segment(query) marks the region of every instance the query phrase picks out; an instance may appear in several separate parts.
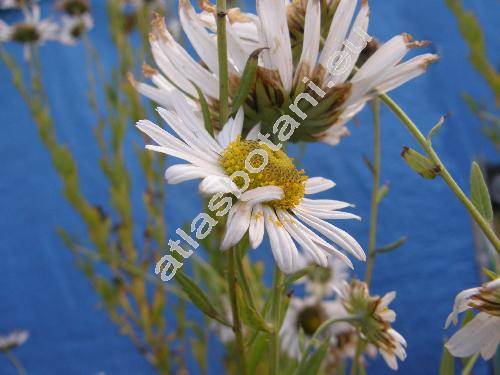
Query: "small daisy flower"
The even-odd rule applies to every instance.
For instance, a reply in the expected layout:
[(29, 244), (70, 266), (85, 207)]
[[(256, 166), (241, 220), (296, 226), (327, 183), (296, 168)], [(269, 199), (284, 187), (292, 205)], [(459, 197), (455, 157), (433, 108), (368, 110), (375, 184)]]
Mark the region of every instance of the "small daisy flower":
[[(237, 244), (248, 231), (251, 247), (256, 248), (262, 243), (265, 231), (268, 234), (273, 254), (279, 269), (288, 274), (299, 268), (299, 252), (296, 244), (316, 263), (326, 268), (329, 256), (337, 256), (352, 268), (352, 263), (342, 250), (361, 260), (365, 260), (365, 254), (356, 240), (343, 230), (326, 221), (330, 219), (360, 219), (355, 215), (339, 210), (351, 206), (345, 202), (324, 199), (318, 200), (305, 197), (332, 188), (335, 184), (330, 180), (320, 177), (307, 178), (302, 170), (298, 170), (291, 159), (280, 149), (258, 140), (261, 135), (257, 126), (245, 138), (241, 137), (244, 116), (242, 108), (213, 139), (204, 127), (203, 121), (183, 95), (173, 90), (168, 96), (173, 102), (174, 112), (159, 107), (158, 112), (178, 137), (173, 136), (148, 120), (139, 121), (136, 126), (153, 139), (158, 145), (147, 145), (148, 149), (183, 159), (189, 164), (178, 164), (166, 169), (165, 176), (167, 182), (174, 184), (193, 179), (202, 179), (199, 189), (202, 194), (211, 197), (208, 208), (217, 206), (217, 217), (227, 216), (225, 232), (221, 245), (221, 250), (226, 250)], [(231, 197), (227, 205), (222, 205), (222, 199), (226, 194)]]
[(9, 351), (14, 349), (22, 345), (26, 342), (29, 337), (29, 332), (25, 330), (20, 330), (18, 331), (14, 331), (9, 334), (4, 336), (0, 336), (0, 351)]
[[(387, 92), (424, 73), (428, 65), (437, 59), (436, 55), (426, 54), (401, 62), (409, 50), (426, 44), (412, 41), (410, 35), (402, 34), (394, 37), (377, 49), (361, 66), (358, 60), (369, 38), (367, 31), (370, 13), (367, 0), (363, 0), (355, 17), (358, 0), (322, 1), (316, 0), (287, 2), (282, 0), (257, 0), (257, 15), (241, 12), (238, 8), (228, 9), (227, 35), (231, 97), (235, 93), (250, 54), (263, 48), (259, 54), (256, 81), (245, 103), (245, 130), (249, 131), (255, 124), (260, 123), (263, 130), (268, 132), (283, 113), (295, 114), (302, 119), (302, 127), (292, 136), (291, 141), (320, 141), (335, 145), (349, 132), (344, 125), (363, 108), (366, 102), (378, 94)], [(162, 18), (158, 16), (152, 21), (151, 48), (152, 54), (160, 71), (149, 75), (155, 86), (143, 85), (137, 86), (140, 92), (162, 105), (169, 101), (166, 86), (174, 86), (193, 98), (198, 98), (196, 89), (187, 77), (197, 84), (213, 108), (216, 117), (219, 96), (218, 67), (216, 37), (215, 6), (202, 2), (202, 13), (197, 13), (188, 0), (179, 0), (179, 14), (183, 30), (202, 63), (193, 59), (168, 31)]]
[[(282, 350), (288, 354), (290, 358), (300, 359), (302, 351), (300, 340), (301, 334), (310, 339), (322, 324), (332, 317), (341, 319), (347, 317), (347, 313), (342, 305), (339, 301), (331, 300), (319, 300), (312, 296), (304, 299), (293, 296), (290, 300), (286, 315), (280, 333)], [(348, 333), (353, 331), (352, 327), (347, 323), (339, 322), (330, 326), (325, 333), (325, 337), (329, 337), (332, 348), (341, 344), (337, 339)]]
[(404, 361), (406, 357), (406, 341), (397, 331), (391, 328), (391, 324), (396, 320), (396, 315), (394, 311), (389, 309), (388, 306), (394, 299), (397, 293), (391, 291), (382, 297), (370, 295), (368, 287), (365, 283), (358, 280), (354, 280), (349, 284), (346, 283), (339, 291), (340, 297), (347, 312), (351, 315), (359, 316), (360, 320), (352, 323), (358, 330), (362, 338), (377, 348), (387, 364), (392, 370), (397, 370), (398, 366), (397, 359)]
[(458, 314), (472, 308), (476, 309), (480, 311), (472, 320), (454, 334), (446, 344), (446, 347), (453, 356), (462, 358), (471, 356), (476, 353), (480, 353), (485, 360), (492, 358), (495, 353), (500, 342), (500, 277), (487, 283), (480, 287), (468, 289), (461, 292), (456, 296), (455, 302), (452, 313), (448, 316), (445, 326), (446, 329), (452, 322), (457, 325), (458, 319)]
[(88, 0), (59, 0), (56, 4), (57, 8), (59, 9), (67, 15), (71, 17), (79, 17), (90, 14), (90, 4)]
[[(345, 262), (341, 261), (335, 257), (329, 257), (327, 267), (316, 266), (304, 277), (297, 281), (297, 284), (304, 284), (307, 293), (316, 296), (320, 298), (333, 296), (338, 289), (349, 279), (349, 269)], [(304, 267), (312, 263), (309, 259), (303, 259)]]
[(62, 21), (62, 25), (58, 37), (59, 41), (64, 44), (72, 45), (78, 42), (85, 33), (92, 29), (93, 25), (93, 20), (91, 14), (86, 14), (77, 17), (71, 16), (63, 16)]
[(12, 25), (8, 25), (0, 19), (0, 42), (15, 42), (24, 45), (25, 58), (29, 60), (30, 54), (30, 47), (36, 45), (41, 45), (48, 40), (55, 40), (57, 35), (58, 28), (57, 24), (48, 19), (41, 20), (40, 7), (37, 5), (33, 5), (30, 10), (24, 6), (23, 10), (25, 17), (24, 21)]

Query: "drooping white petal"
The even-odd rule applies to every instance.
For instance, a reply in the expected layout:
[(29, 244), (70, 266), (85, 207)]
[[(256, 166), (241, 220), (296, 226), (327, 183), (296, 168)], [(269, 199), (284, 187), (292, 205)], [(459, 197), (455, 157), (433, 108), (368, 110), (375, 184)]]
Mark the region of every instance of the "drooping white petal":
[(313, 177), (307, 179), (304, 185), (305, 185), (305, 194), (308, 195), (316, 194), (330, 189), (334, 187), (336, 184), (332, 180), (321, 177)]
[(222, 242), (221, 246), (221, 250), (226, 250), (235, 245), (239, 242), (249, 228), (252, 209), (252, 206), (248, 204), (240, 202), (236, 202), (231, 208), (226, 225), (225, 233)]
[(461, 291), (455, 298), (453, 310), (449, 315), (447, 319), (445, 325), (445, 329), (452, 323), (457, 324), (458, 320), (458, 314), (468, 309), (469, 309), (468, 303), (470, 297), (480, 292), (480, 288), (472, 288)]
[(279, 220), (273, 210), (268, 206), (263, 206), (265, 221), (265, 225), (270, 241), (273, 254), (277, 264), (281, 271), (287, 274), (291, 273), (295, 270), (298, 258), (298, 252), (290, 237), (290, 235), (284, 230), (283, 225)]
[(290, 91), (292, 84), (293, 65), (290, 38), (286, 15), (287, 13), (283, 0), (257, 0), (257, 11), (261, 24), (261, 30), (270, 50), (262, 52), (268, 54), (274, 68), (278, 70), (283, 86), (286, 91)]
[(481, 352), (483, 348), (492, 345), (492, 341), (498, 341), (498, 333), (500, 329), (500, 318), (488, 314), (483, 312), (480, 312), (468, 323), (451, 337), (449, 341), (446, 344), (447, 349), (453, 356), (462, 358), (471, 356), (476, 353)]
[[(320, 40), (321, 12), (320, 0), (311, 0), (307, 2), (306, 13), (304, 27), (304, 34), (302, 51), (298, 66), (300, 67), (303, 63), (310, 69), (304, 73), (311, 74), (316, 64), (318, 56)], [(298, 72), (301, 69), (297, 69)]]
[(357, 0), (341, 0), (338, 5), (331, 23), (328, 35), (319, 58), (319, 63), (326, 69), (329, 59), (333, 56), (335, 52), (342, 50), (342, 44), (344, 41), (351, 23), (357, 3)]
[(249, 231), (249, 237), (251, 248), (256, 249), (261, 244), (264, 236), (265, 227), (264, 220), (264, 216), (263, 209), (261, 204), (257, 204), (253, 206), (250, 222)]

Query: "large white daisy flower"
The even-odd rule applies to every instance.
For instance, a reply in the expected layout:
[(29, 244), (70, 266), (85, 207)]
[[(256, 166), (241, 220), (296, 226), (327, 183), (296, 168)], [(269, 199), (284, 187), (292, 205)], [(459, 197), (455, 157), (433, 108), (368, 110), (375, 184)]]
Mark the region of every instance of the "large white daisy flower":
[(30, 58), (30, 46), (43, 44), (46, 40), (55, 40), (57, 37), (58, 25), (49, 19), (41, 19), (40, 7), (35, 4), (31, 8), (23, 7), (23, 11), (25, 18), (23, 21), (12, 25), (8, 25), (0, 19), (0, 42), (16, 42), (24, 45), (25, 58)]
[[(426, 43), (412, 42), (407, 34), (398, 35), (386, 42), (362, 64), (358, 60), (369, 37), (366, 33), (369, 19), (369, 9), (367, 1), (363, 0), (355, 17), (358, 0), (342, 0), (338, 2), (322, 2), (317, 0), (286, 2), (282, 0), (257, 0), (257, 15), (240, 12), (238, 8), (228, 10), (227, 34), (231, 95), (234, 95), (248, 58), (257, 49), (266, 48), (259, 53), (257, 81), (245, 102), (245, 129), (249, 130), (255, 123), (260, 123), (264, 131), (268, 131), (282, 113), (291, 113), (292, 104), (304, 122), (299, 130), (293, 134), (292, 141), (319, 140), (335, 145), (348, 132), (344, 124), (355, 116), (372, 97), (391, 90), (424, 73), (428, 64), (436, 60), (437, 56), (430, 54), (421, 55), (404, 62), (400, 62), (410, 49)], [(198, 97), (195, 87), (191, 82), (195, 82), (215, 108), (219, 95), (215, 8), (207, 3), (202, 3), (203, 12), (197, 13), (188, 0), (179, 0), (179, 11), (182, 27), (202, 63), (196, 62), (172, 36), (166, 28), (163, 20), (158, 15), (152, 22), (151, 48), (154, 59), (161, 73), (149, 68), (146, 72), (155, 85), (137, 84), (138, 91), (167, 108), (172, 104), (167, 93), (174, 86), (193, 98)]]
[(445, 326), (446, 329), (452, 322), (457, 325), (458, 319), (458, 314), (472, 308), (476, 308), (480, 311), (474, 318), (452, 336), (446, 344), (448, 350), (453, 356), (465, 358), (480, 352), (482, 357), (486, 360), (490, 359), (495, 353), (500, 342), (500, 278), (487, 283), (480, 287), (468, 289), (461, 292), (456, 296), (455, 302), (452, 313), (448, 316)]
[[(243, 109), (239, 110), (235, 118), (229, 120), (222, 130), (213, 138), (204, 127), (203, 122), (192, 109), (183, 95), (173, 90), (168, 96), (173, 102), (174, 112), (159, 107), (158, 112), (178, 137), (170, 134), (148, 120), (138, 121), (137, 127), (152, 138), (158, 145), (147, 145), (146, 148), (186, 160), (188, 164), (179, 164), (169, 167), (164, 174), (168, 183), (174, 184), (193, 179), (202, 179), (199, 188), (201, 193), (212, 198), (209, 203), (209, 207), (218, 218), (227, 214), (226, 229), (221, 245), (222, 251), (236, 245), (248, 231), (251, 247), (256, 249), (261, 243), (266, 231), (269, 237), (272, 251), (278, 267), (285, 273), (291, 273), (299, 268), (299, 253), (296, 243), (315, 263), (327, 267), (329, 256), (337, 256), (352, 267), (352, 263), (341, 249), (361, 260), (365, 260), (365, 254), (356, 240), (343, 230), (326, 221), (330, 219), (360, 219), (354, 215), (339, 210), (351, 206), (347, 203), (328, 199), (317, 200), (305, 197), (332, 188), (335, 184), (330, 180), (321, 177), (307, 178), (302, 170), (297, 170), (292, 161), (281, 149), (276, 151), (266, 144), (257, 140), (258, 128), (253, 129), (245, 139), (241, 138), (243, 123)], [(229, 204), (221, 210), (224, 194), (230, 194)]]

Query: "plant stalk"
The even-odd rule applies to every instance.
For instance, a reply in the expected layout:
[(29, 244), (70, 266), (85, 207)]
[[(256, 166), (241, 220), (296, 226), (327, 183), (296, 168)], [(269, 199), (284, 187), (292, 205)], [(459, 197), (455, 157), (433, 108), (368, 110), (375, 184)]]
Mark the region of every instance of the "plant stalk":
[(216, 5), (217, 16), (216, 20), (217, 24), (217, 42), (218, 54), (219, 76), (219, 126), (221, 130), (228, 118), (228, 103), (229, 91), (228, 68), (227, 46), (226, 25), (226, 0), (217, 0)]
[(269, 374), (274, 375), (278, 374), (279, 370), (280, 343), (280, 339), (279, 334), (280, 334), (281, 316), (280, 316), (282, 300), (282, 290), (281, 286), (283, 281), (283, 275), (277, 266), (275, 269), (273, 288), (272, 313), (273, 327), (273, 331), (270, 338), (270, 365)]
[(236, 284), (236, 261), (237, 251), (236, 247), (233, 247), (228, 250), (228, 270), (227, 277), (230, 299), (233, 321), (232, 320), (234, 334), (236, 339), (236, 349), (238, 360), (238, 367), (239, 373), (246, 375), (247, 371), (245, 353), (244, 341), (239, 308), (237, 299)]
[(366, 266), (365, 279), (366, 284), (369, 285), (371, 281), (373, 272), (373, 268), (376, 255), (376, 243), (377, 225), (379, 202), (380, 179), (381, 163), (381, 142), (380, 119), (380, 103), (378, 99), (374, 99), (372, 107), (373, 113), (374, 141), (372, 172), (373, 174), (373, 186), (372, 190), (370, 211), (369, 234), (368, 254)]
[(500, 252), (500, 240), (498, 239), (489, 223), (483, 217), (471, 201), (458, 185), (444, 165), (430, 143), (404, 111), (386, 94), (381, 94), (379, 97), (394, 113), (398, 117), (429, 157), (440, 169), (440, 173), (439, 174), (455, 195), (466, 208), (474, 220), (479, 226), (485, 235), (497, 251)]

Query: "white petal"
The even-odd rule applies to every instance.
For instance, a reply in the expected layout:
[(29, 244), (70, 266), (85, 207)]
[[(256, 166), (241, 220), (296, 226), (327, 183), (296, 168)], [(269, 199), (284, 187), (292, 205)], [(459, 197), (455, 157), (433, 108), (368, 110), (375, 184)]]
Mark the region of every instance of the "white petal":
[(204, 178), (212, 174), (206, 170), (206, 169), (190, 164), (178, 164), (170, 167), (166, 169), (165, 174), (165, 178), (168, 184), (176, 184), (190, 180), (195, 179)]
[(341, 0), (338, 5), (331, 23), (328, 35), (321, 53), (320, 55), (319, 62), (323, 67), (327, 67), (328, 61), (335, 52), (342, 50), (342, 44), (344, 41), (351, 23), (357, 3), (357, 0)]
[(304, 32), (302, 52), (298, 66), (305, 63), (309, 68), (306, 74), (311, 74), (317, 62), (320, 40), (321, 11), (320, 0), (309, 0), (307, 4), (304, 28)]
[(332, 188), (336, 185), (332, 180), (321, 177), (311, 177), (313, 178), (308, 178), (305, 183), (305, 194), (310, 195), (310, 194), (314, 194), (322, 192)]
[(284, 194), (282, 188), (275, 186), (264, 186), (249, 190), (245, 192), (240, 196), (240, 200), (247, 202), (252, 205), (260, 203), (282, 199)]
[(221, 250), (226, 250), (235, 245), (240, 241), (245, 234), (248, 229), (250, 224), (250, 220), (252, 209), (251, 205), (245, 203), (237, 202), (232, 207), (228, 215), (228, 219), (224, 236), (221, 246)]
[(481, 351), (486, 346), (491, 345), (491, 341), (497, 339), (498, 333), (500, 329), (500, 318), (492, 316), (486, 313), (482, 312), (474, 317), (471, 321), (453, 335), (446, 344), (446, 347), (453, 356), (462, 358), (470, 356)]
[(249, 238), (252, 249), (256, 249), (260, 245), (263, 239), (264, 233), (264, 215), (262, 205), (257, 204), (253, 207), (252, 211), (249, 229)]
[(226, 176), (222, 176), (210, 175), (202, 180), (199, 186), (199, 191), (204, 195), (213, 195), (219, 193), (234, 193), (239, 190), (236, 185), (230, 178)]
[(470, 297), (480, 292), (480, 288), (472, 288), (461, 291), (455, 298), (453, 310), (449, 315), (447, 319), (445, 325), (445, 329), (452, 323), (457, 324), (458, 320), (458, 314), (468, 309), (469, 308), (468, 303)]
[(274, 68), (278, 69), (283, 86), (286, 91), (290, 91), (292, 85), (293, 69), (291, 47), (289, 31), (287, 21), (285, 4), (283, 0), (257, 0), (257, 12), (259, 16), (261, 24), (261, 29), (269, 50), (263, 52), (269, 54), (272, 63)]
[(250, 131), (247, 135), (246, 139), (249, 140), (257, 140), (258, 135), (260, 132), (261, 128), (260, 123), (256, 125), (250, 130)]

